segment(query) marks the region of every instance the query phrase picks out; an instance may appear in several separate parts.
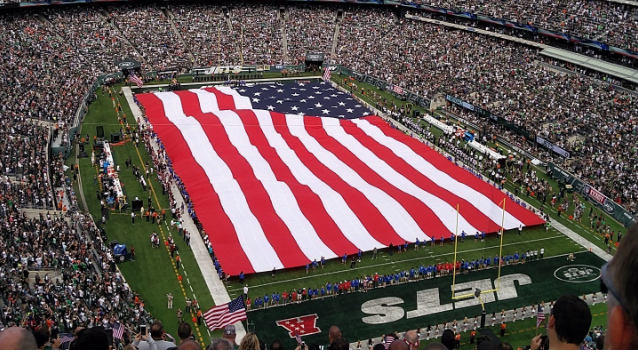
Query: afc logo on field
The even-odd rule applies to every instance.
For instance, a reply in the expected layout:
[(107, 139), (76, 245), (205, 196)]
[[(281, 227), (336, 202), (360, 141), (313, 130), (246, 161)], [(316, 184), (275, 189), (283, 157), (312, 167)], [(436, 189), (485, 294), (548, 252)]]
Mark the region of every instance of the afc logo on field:
[(591, 282), (597, 280), (600, 276), (600, 269), (596, 267), (589, 265), (568, 265), (559, 268), (554, 272), (554, 276), (558, 279), (562, 281), (576, 283), (580, 283)]
[(316, 334), (322, 331), (316, 326), (316, 322), (318, 318), (318, 314), (310, 314), (307, 315), (276, 321), (276, 324), (284, 328), (288, 331), (290, 337), (295, 339), (295, 335), (303, 336), (308, 335)]

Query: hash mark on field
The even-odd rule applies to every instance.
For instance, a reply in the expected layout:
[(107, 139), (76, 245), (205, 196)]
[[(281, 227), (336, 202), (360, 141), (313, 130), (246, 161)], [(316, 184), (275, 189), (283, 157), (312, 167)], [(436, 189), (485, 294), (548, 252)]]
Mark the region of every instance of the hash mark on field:
[(187, 281), (190, 286), (190, 281), (187, 277), (186, 279)]
[(194, 291), (192, 287), (192, 286), (189, 285), (189, 287), (192, 293), (193, 291), (194, 293)]

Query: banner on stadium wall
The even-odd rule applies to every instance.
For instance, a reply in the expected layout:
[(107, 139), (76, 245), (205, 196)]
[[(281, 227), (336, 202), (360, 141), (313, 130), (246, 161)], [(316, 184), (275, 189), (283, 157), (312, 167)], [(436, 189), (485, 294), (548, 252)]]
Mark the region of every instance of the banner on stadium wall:
[(634, 216), (621, 206), (597, 190), (570, 173), (564, 170), (553, 163), (549, 162), (547, 167), (553, 178), (562, 183), (572, 185), (573, 189), (590, 201), (599, 208), (619, 222), (628, 228), (635, 220)]
[(611, 46), (609, 46), (609, 51), (614, 53), (617, 54), (629, 57), (636, 59), (638, 59), (638, 52), (636, 52), (631, 50), (627, 50)]
[(0, 3), (0, 10), (5, 9), (15, 8), (19, 8), (20, 6), (20, 4), (18, 3)]
[(556, 153), (566, 159), (570, 157), (570, 152), (567, 151), (555, 144), (537, 135), (536, 138), (536, 142), (540, 145), (551, 151)]
[(308, 52), (310, 53), (306, 53), (305, 59), (306, 61), (315, 62), (323, 62), (325, 58), (325, 55), (322, 53), (312, 53)]
[(529, 131), (522, 127), (517, 125), (478, 106), (468, 103), (463, 100), (450, 95), (446, 95), (446, 100), (453, 104), (454, 104), (468, 110), (475, 112), (479, 114), (479, 116), (486, 117), (490, 122), (504, 126), (515, 133), (524, 136), (527, 140), (531, 139), (531, 135)]

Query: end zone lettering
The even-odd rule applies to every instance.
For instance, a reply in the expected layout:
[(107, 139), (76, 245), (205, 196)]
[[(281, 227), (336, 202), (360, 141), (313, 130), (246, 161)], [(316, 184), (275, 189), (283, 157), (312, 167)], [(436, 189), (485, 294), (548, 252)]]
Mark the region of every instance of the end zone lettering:
[(291, 338), (295, 338), (295, 334), (302, 336), (316, 334), (322, 331), (316, 326), (316, 322), (318, 318), (318, 314), (310, 314), (307, 315), (276, 321), (277, 326), (281, 326), (287, 330)]
[[(397, 305), (403, 304), (404, 300), (398, 297), (386, 297), (370, 300), (363, 303), (361, 307), (361, 311), (369, 316), (362, 317), (362, 321), (367, 324), (383, 324), (401, 320), (404, 316), (408, 319), (449, 311), (458, 308), (480, 305), (480, 301), (474, 297), (457, 301), (453, 303), (441, 304), (440, 293), (438, 288), (434, 288), (417, 291), (417, 309), (413, 310), (407, 312), (407, 317), (403, 308)], [(499, 288), (495, 295), (493, 292), (482, 295), (484, 303), (517, 298), (518, 296), (516, 289), (515, 282), (520, 286), (532, 284), (532, 280), (528, 275), (522, 274), (511, 274), (500, 277), (500, 282), (495, 281), (493, 287), (491, 279), (485, 279), (457, 284), (455, 287), (455, 295), (459, 296), (468, 293), (474, 292), (477, 288), (483, 291)]]

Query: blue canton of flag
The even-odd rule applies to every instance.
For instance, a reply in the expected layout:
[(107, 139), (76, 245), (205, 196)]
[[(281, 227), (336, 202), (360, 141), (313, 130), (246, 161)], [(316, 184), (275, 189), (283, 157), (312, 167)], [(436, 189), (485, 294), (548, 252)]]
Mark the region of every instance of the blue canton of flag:
[(372, 115), (371, 111), (349, 95), (334, 88), (328, 82), (302, 82), (300, 83), (272, 84), (266, 84), (235, 88), (240, 94), (250, 98), (253, 108), (289, 114), (332, 117), (350, 119)]

